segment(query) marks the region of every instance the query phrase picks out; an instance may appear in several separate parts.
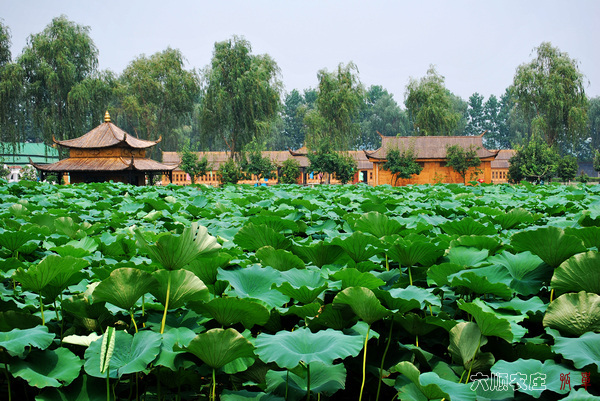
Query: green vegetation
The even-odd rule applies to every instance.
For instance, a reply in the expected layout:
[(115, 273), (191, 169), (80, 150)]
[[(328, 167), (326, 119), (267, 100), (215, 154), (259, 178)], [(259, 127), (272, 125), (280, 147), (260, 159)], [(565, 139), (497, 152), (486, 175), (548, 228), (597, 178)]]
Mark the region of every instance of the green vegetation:
[(279, 179), (282, 184), (293, 184), (297, 183), (301, 172), (300, 169), (300, 165), (298, 161), (294, 159), (286, 159), (282, 164), (280, 171)]
[(191, 183), (194, 184), (197, 177), (201, 177), (206, 175), (209, 168), (208, 160), (205, 155), (201, 160), (196, 153), (190, 151), (187, 145), (180, 154), (181, 162), (179, 166), (180, 169), (189, 175), (190, 175)]
[[(465, 149), (459, 145), (447, 146), (447, 162), (446, 166), (452, 167), (463, 179), (463, 183), (466, 183), (466, 176), (470, 168), (477, 168), (482, 164), (477, 154), (477, 149), (471, 145), (468, 149)], [(480, 170), (476, 170), (472, 177), (473, 181), (479, 173), (480, 175)]]
[(423, 167), (416, 162), (416, 156), (413, 148), (409, 147), (408, 149), (389, 149), (386, 154), (387, 161), (383, 164), (383, 169), (391, 172), (394, 178), (392, 186), (396, 186), (398, 179), (409, 179), (414, 175), (418, 175), (422, 171)]
[(550, 180), (555, 174), (559, 157), (555, 150), (539, 137), (534, 135), (527, 144), (516, 148), (516, 153), (510, 160), (510, 164), (508, 176), (509, 181), (516, 183), (525, 180), (538, 183), (543, 180), (546, 181)]
[[(337, 186), (207, 187), (134, 187), (118, 183), (62, 186), (27, 181), (0, 186), (0, 369), (0, 399), (113, 399), (281, 399), (462, 400), (597, 399), (600, 373), (599, 335), (600, 276), (598, 271), (600, 227), (598, 186), (445, 185), (398, 187)], [(512, 386), (492, 392), (474, 378), (515, 372), (546, 375), (545, 386)], [(587, 390), (561, 387), (560, 374), (570, 373), (573, 388), (586, 371), (592, 384)]]

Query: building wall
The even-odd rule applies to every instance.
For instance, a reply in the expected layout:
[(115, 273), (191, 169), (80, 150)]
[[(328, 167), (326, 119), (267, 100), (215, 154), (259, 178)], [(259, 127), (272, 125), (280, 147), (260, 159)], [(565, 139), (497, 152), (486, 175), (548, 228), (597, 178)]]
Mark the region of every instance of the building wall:
[[(422, 161), (423, 169), (419, 175), (415, 175), (410, 179), (398, 179), (396, 185), (400, 186), (412, 184), (417, 185), (424, 184), (447, 183), (463, 183), (463, 178), (450, 167), (446, 167), (446, 161)], [(393, 176), (389, 171), (383, 170), (381, 162), (374, 163), (375, 185), (384, 185), (386, 184), (393, 185), (394, 180)], [(487, 183), (491, 183), (491, 172), (490, 161), (482, 161), (479, 168), (483, 171), (479, 174), (477, 179), (482, 178)], [(472, 168), (467, 172), (466, 179), (467, 182), (471, 180), (471, 176), (476, 170), (476, 168)]]

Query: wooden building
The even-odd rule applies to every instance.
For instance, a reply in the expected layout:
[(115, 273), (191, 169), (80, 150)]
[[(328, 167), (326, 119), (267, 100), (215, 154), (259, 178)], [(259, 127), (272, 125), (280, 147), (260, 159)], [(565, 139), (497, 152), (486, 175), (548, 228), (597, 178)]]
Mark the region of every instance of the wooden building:
[(387, 161), (386, 156), (389, 149), (414, 149), (416, 160), (423, 168), (420, 174), (408, 179), (398, 179), (397, 185), (447, 183), (463, 183), (463, 178), (450, 167), (446, 167), (446, 161), (447, 146), (458, 145), (466, 149), (472, 146), (477, 149), (477, 155), (481, 161), (481, 165), (477, 168), (473, 168), (468, 171), (466, 177), (467, 181), (474, 177), (478, 169), (482, 170), (476, 177), (487, 183), (492, 183), (491, 163), (496, 157), (497, 151), (491, 151), (483, 148), (482, 136), (428, 136), (394, 137), (382, 136), (382, 147), (372, 152), (367, 151), (363, 152), (373, 164), (374, 181), (372, 185), (393, 184), (394, 180), (391, 173), (383, 169), (383, 164)]
[[(300, 174), (297, 183), (303, 185), (317, 185), (327, 180), (327, 174), (320, 176), (317, 173), (310, 171), (310, 164), (307, 156), (308, 152), (306, 146), (296, 150), (280, 151), (263, 151), (261, 156), (269, 158), (278, 168), (275, 172), (275, 177), (268, 180), (261, 180), (260, 184), (273, 185), (279, 182), (278, 177), (279, 169), (285, 160), (292, 158), (298, 161), (300, 168)], [(199, 158), (207, 157), (209, 168), (206, 176), (196, 177), (195, 183), (216, 186), (220, 184), (217, 174), (220, 166), (228, 160), (229, 156), (228, 152), (196, 152)], [(363, 151), (350, 151), (349, 153), (357, 162), (358, 170), (354, 177), (353, 183), (363, 182), (372, 185), (373, 177), (372, 168), (372, 164), (367, 158)], [(190, 185), (191, 181), (190, 176), (177, 167), (173, 171), (173, 183), (179, 185)], [(180, 162), (180, 155), (176, 152), (163, 152), (163, 164), (170, 166), (178, 166)], [(253, 184), (257, 183), (256, 177), (250, 178), (252, 179), (239, 181), (240, 184)], [(333, 176), (329, 183), (336, 184), (340, 183)], [(163, 177), (163, 185), (169, 184), (165, 176)]]
[(515, 155), (516, 151), (511, 149), (506, 150), (499, 150), (495, 159), (491, 162), (492, 180), (491, 182), (495, 184), (500, 183), (508, 183), (508, 172), (510, 164), (510, 158)]
[(156, 176), (160, 181), (162, 176), (172, 177), (172, 172), (178, 165), (166, 165), (150, 159), (146, 158), (146, 150), (156, 145), (161, 140), (153, 141), (142, 140), (128, 134), (111, 122), (109, 113), (107, 111), (103, 123), (81, 137), (62, 141), (53, 141), (58, 145), (69, 148), (70, 153), (69, 158), (50, 164), (39, 164), (31, 162), (41, 173), (42, 179), (49, 174), (55, 174), (59, 177), (65, 177), (65, 183), (80, 183), (114, 181), (127, 183), (135, 185), (153, 185)]

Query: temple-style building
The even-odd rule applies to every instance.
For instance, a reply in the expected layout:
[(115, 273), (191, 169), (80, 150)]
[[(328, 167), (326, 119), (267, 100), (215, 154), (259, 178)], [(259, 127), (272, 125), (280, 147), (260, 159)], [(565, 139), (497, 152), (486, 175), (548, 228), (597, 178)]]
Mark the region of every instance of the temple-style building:
[(47, 174), (55, 174), (59, 177), (65, 177), (65, 183), (81, 183), (113, 181), (127, 183), (134, 185), (153, 185), (156, 177), (159, 181), (165, 174), (172, 181), (172, 172), (178, 165), (166, 165), (153, 160), (146, 158), (146, 150), (156, 145), (161, 139), (154, 141), (142, 140), (128, 134), (111, 122), (109, 114), (107, 110), (103, 123), (81, 137), (62, 141), (53, 140), (57, 145), (69, 148), (70, 152), (70, 157), (51, 164), (38, 164), (31, 161), (31, 164), (39, 170), (43, 180)]

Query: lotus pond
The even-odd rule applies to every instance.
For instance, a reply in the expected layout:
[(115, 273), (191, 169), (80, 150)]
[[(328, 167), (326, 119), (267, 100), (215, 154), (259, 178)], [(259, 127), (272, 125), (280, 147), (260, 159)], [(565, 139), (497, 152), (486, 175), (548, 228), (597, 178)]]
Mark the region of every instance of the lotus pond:
[(310, 188), (296, 186), (207, 188), (201, 187), (135, 187), (119, 184), (93, 184), (63, 187), (27, 182), (1, 185), (0, 189), (0, 400), (331, 400), (600, 400), (600, 186), (570, 186), (446, 185), (401, 187), (325, 186)]

